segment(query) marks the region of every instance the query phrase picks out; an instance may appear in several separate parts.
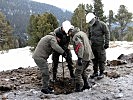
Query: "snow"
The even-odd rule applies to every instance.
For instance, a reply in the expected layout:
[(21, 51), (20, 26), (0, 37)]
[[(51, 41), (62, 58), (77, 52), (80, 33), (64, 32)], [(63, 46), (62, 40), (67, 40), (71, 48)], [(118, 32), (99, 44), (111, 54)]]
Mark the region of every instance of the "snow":
[(117, 41), (115, 42), (110, 42), (110, 49), (109, 47), (106, 51), (107, 60), (116, 60), (120, 55), (121, 54), (125, 54), (126, 55), (132, 53), (133, 53), (133, 42), (121, 41), (122, 42), (118, 41)]
[[(0, 71), (7, 70), (16, 69), (20, 67), (24, 67), (22, 68), (28, 67), (32, 67), (36, 66), (36, 65), (33, 59), (32, 58), (32, 54), (29, 49), (31, 48), (28, 45), (27, 47), (15, 49), (10, 49), (7, 53), (5, 50), (3, 54), (1, 50), (0, 53)], [(116, 42), (111, 41), (110, 44), (110, 48), (106, 49), (107, 60), (113, 60), (117, 59), (117, 58), (120, 54), (124, 54), (126, 55), (132, 53), (133, 53), (133, 42), (121, 41), (114, 41)], [(72, 59), (75, 60), (77, 59), (77, 57), (73, 49), (72, 52)], [(48, 63), (51, 63), (52, 62), (51, 58), (51, 54), (48, 60)], [(60, 55), (60, 61), (63, 61), (61, 60), (62, 58)]]

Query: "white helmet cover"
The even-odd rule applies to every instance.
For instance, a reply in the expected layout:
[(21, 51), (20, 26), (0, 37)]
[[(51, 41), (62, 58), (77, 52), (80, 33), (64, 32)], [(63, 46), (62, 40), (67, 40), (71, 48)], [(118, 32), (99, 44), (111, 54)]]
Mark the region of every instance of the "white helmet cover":
[(71, 23), (67, 20), (63, 22), (62, 25), (63, 28), (66, 33), (68, 33), (69, 29), (73, 28), (75, 26), (71, 25)]
[(95, 19), (95, 15), (92, 13), (88, 13), (86, 16), (86, 23), (89, 23), (94, 17)]

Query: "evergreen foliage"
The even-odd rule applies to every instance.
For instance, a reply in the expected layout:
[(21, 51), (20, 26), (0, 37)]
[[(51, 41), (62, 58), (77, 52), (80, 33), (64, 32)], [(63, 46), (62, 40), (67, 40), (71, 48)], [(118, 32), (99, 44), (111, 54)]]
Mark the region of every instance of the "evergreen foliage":
[(86, 31), (87, 30), (86, 27), (86, 23), (85, 18), (86, 20), (85, 15), (86, 15), (85, 6), (84, 4), (79, 4), (77, 8), (75, 10), (72, 17), (71, 21), (72, 25), (76, 26), (74, 27), (79, 27), (82, 31)]
[(129, 41), (133, 41), (133, 27), (128, 27), (127, 32), (123, 38), (123, 40)]
[(54, 29), (58, 27), (58, 22), (56, 18), (53, 14), (49, 13), (43, 13), (45, 14), (40, 15), (42, 14), (35, 15), (31, 15), (29, 23), (27, 30), (28, 30), (28, 34), (30, 35), (29, 42), (28, 42), (30, 46), (35, 47), (36, 47), (36, 46), (40, 39), (49, 33), (53, 31), (54, 31)]
[(115, 18), (118, 25), (117, 29), (119, 34), (119, 38), (117, 39), (122, 40), (122, 38), (125, 34), (128, 28), (127, 25), (131, 22), (132, 18), (132, 13), (128, 12), (127, 8), (125, 7), (127, 6), (121, 5), (120, 4), (120, 9), (119, 7), (117, 15), (115, 15)]
[(6, 20), (6, 18), (2, 12), (0, 12), (0, 50), (7, 50), (14, 47), (13, 41), (14, 43), (13, 39), (12, 32), (13, 31), (11, 26), (10, 25), (9, 21)]
[(97, 17), (102, 21), (106, 22), (106, 18), (107, 20), (106, 16), (104, 16), (103, 6), (105, 6), (102, 4), (102, 0), (93, 0), (94, 2), (94, 12)]
[(16, 41), (20, 42), (19, 43), (19, 47), (23, 47), (27, 45), (26, 42), (27, 44), (27, 28), (29, 20), (31, 15), (42, 14), (46, 12), (52, 13), (58, 20), (59, 24), (61, 24), (64, 20), (68, 19), (69, 20), (71, 19), (72, 13), (68, 11), (63, 11), (63, 10), (59, 8), (48, 4), (36, 2), (31, 0), (0, 0), (0, 10), (6, 17), (10, 23), (13, 28), (14, 29), (13, 34), (16, 38)]

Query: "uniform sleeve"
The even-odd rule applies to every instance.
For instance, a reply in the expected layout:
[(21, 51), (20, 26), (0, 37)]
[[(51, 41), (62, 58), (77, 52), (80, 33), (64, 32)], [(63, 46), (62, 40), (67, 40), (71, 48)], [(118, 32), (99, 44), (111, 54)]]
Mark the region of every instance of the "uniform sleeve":
[(89, 30), (91, 30), (89, 26), (88, 29), (87, 34), (89, 41), (91, 37), (91, 31)]
[(59, 53), (62, 54), (64, 53), (64, 50), (59, 46), (57, 41), (55, 37), (53, 37), (50, 42), (52, 48)]
[(81, 58), (83, 58), (84, 49), (83, 42), (81, 38), (82, 37), (76, 36), (73, 37), (74, 46), (74, 50), (77, 56)]
[(105, 23), (104, 25), (104, 29), (105, 39), (105, 44), (109, 45), (110, 36), (110, 32), (108, 27)]

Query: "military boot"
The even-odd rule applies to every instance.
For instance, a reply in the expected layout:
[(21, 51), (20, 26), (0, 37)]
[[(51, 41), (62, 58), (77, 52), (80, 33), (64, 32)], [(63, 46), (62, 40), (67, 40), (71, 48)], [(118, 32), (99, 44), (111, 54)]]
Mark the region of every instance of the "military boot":
[(85, 83), (82, 89), (81, 88), (82, 91), (86, 89), (90, 89), (91, 88), (88, 83)]
[(91, 75), (90, 76), (91, 80), (92, 79), (96, 77), (98, 77), (98, 72), (95, 73), (95, 72)]
[(88, 83), (87, 77), (83, 77), (85, 76), (81, 77), (83, 78), (84, 84), (83, 88), (81, 89), (82, 91), (86, 89), (90, 89), (91, 88)]
[(97, 78), (97, 79), (101, 79), (104, 78), (104, 74), (103, 71), (101, 72), (100, 73)]
[(50, 87), (43, 89), (40, 91), (46, 94), (52, 94), (53, 93), (53, 89)]
[(75, 90), (75, 92), (82, 92), (82, 90), (80, 88), (80, 84), (78, 83), (76, 83)]

